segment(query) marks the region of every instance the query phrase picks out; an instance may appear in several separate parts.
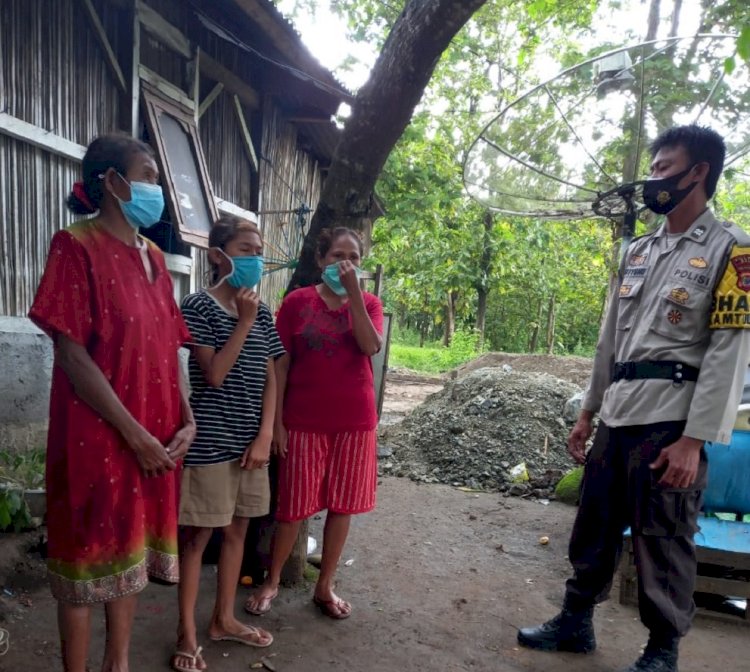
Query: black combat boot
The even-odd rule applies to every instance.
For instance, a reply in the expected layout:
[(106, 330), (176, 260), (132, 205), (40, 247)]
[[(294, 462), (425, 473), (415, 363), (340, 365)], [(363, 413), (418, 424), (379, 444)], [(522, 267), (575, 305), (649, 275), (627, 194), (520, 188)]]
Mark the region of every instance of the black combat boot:
[(579, 653), (589, 653), (596, 648), (595, 634), (592, 621), (594, 608), (574, 611), (567, 607), (563, 607), (562, 611), (552, 619), (538, 626), (519, 629), (517, 637), (519, 644), (529, 648), (548, 651), (563, 651)]
[(623, 672), (678, 672), (678, 667), (677, 663), (678, 655), (678, 640), (662, 642), (656, 642), (650, 640), (640, 658)]

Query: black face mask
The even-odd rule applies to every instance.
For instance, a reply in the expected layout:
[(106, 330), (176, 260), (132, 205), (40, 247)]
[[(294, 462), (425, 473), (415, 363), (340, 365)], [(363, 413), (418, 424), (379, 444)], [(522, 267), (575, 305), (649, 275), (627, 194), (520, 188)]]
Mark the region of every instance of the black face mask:
[(694, 166), (679, 173), (665, 178), (648, 180), (643, 183), (643, 199), (645, 206), (656, 214), (665, 215), (671, 212), (685, 199), (698, 183), (694, 182), (684, 189), (678, 189), (677, 186), (681, 180), (691, 172)]

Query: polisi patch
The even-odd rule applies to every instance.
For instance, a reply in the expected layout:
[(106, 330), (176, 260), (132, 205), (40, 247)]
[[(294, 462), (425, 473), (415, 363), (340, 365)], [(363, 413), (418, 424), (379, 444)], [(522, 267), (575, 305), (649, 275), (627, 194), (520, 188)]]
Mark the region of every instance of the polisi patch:
[(672, 276), (674, 281), (678, 281), (690, 283), (702, 287), (708, 287), (709, 283), (710, 277), (707, 273), (703, 273), (696, 269), (686, 268), (688, 267), (681, 268), (677, 267), (672, 274)]

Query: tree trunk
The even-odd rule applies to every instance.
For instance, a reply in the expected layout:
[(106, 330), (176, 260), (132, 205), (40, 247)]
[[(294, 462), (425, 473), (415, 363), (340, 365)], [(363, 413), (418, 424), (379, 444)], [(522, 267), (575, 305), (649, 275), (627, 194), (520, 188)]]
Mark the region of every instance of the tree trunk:
[(407, 126), (440, 57), (457, 33), (473, 14), (487, 0), (409, 0), (390, 33), (367, 82), (358, 92), (336, 150), (322, 192), (321, 197), (304, 241), (299, 262), (287, 289), (313, 284), (318, 276), (315, 254), (315, 242), (321, 230), (336, 225), (361, 229), (363, 219), (370, 213), (375, 183), (389, 154)]
[(546, 336), (547, 354), (549, 355), (553, 354), (554, 348), (556, 313), (556, 298), (554, 294), (549, 299), (546, 330)]
[(447, 295), (447, 300), (445, 310), (445, 317), (443, 342), (446, 347), (450, 346), (455, 330), (456, 310), (456, 306), (458, 299), (458, 292), (454, 291), (450, 291)]
[(543, 304), (540, 299), (536, 322), (532, 326), (532, 333), (529, 341), (528, 352), (532, 353), (536, 352), (538, 345), (538, 340), (543, 311)]
[(477, 305), (476, 328), (479, 335), (478, 344), (478, 348), (481, 353), (484, 346), (486, 313), (489, 288), (489, 278), (491, 273), (493, 256), (492, 253), (492, 241), (491, 237), (494, 220), (491, 212), (488, 210), (484, 213), (483, 224), (483, 241), (482, 252), (480, 260), (480, 281), (477, 286)]
[(478, 340), (478, 351), (481, 353), (484, 347), (486, 323), (486, 315), (489, 290), (483, 287), (477, 290), (477, 306), (476, 329), (479, 335)]

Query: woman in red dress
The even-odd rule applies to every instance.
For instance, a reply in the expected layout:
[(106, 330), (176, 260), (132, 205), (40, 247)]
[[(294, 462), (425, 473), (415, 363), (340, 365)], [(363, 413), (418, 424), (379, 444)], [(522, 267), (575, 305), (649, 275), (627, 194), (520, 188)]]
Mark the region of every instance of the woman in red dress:
[(348, 533), (352, 514), (363, 513), (374, 509), (377, 478), (376, 434), (377, 418), (371, 358), (382, 346), (382, 306), (378, 297), (360, 290), (359, 268), (363, 245), (356, 231), (341, 227), (320, 235), (317, 257), (322, 270), (322, 283), (293, 291), (284, 300), (277, 316), (277, 330), (287, 353), (277, 361), (277, 388), (279, 395), (274, 441), (281, 459), (276, 517), (278, 522), (269, 574), (265, 582), (246, 604), (248, 613), (259, 615), (268, 612), (278, 592), (281, 571), (293, 547), (303, 520), (323, 509), (328, 510), (325, 526), (321, 569), (313, 600), (324, 614), (336, 619), (348, 618), (352, 606), (334, 593), (334, 576)]
[(137, 595), (152, 577), (168, 582), (178, 581), (176, 464), (186, 452), (195, 434), (195, 426), (180, 372), (177, 350), (190, 336), (173, 298), (173, 285), (160, 250), (138, 234), (138, 228), (151, 226), (160, 219), (164, 203), (153, 156), (149, 146), (128, 136), (111, 135), (93, 140), (83, 159), (83, 181), (75, 185), (67, 204), (75, 214), (97, 214), (54, 235), (41, 283), (28, 316), (55, 341), (47, 453), (48, 543), (48, 573), (53, 595), (58, 601), (58, 616), (64, 668), (67, 672), (85, 672), (93, 604), (104, 603), (107, 617), (107, 638), (102, 671), (127, 672), (129, 643)]

